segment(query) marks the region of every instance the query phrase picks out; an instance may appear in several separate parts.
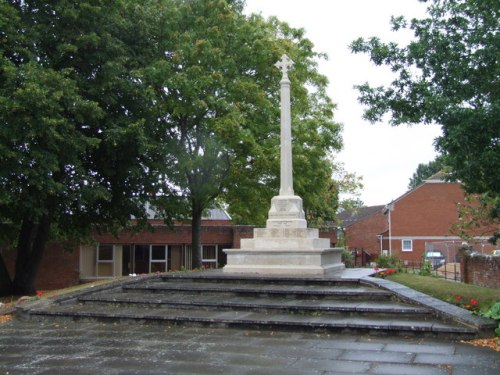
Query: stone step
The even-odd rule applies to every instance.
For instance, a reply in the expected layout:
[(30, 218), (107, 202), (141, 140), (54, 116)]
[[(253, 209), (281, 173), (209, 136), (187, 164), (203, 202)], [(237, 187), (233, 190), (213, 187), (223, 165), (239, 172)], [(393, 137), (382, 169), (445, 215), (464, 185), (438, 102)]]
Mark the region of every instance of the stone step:
[(469, 312), (386, 280), (364, 277), (349, 279), (254, 276), (229, 276), (215, 272), (181, 273), (164, 276), (149, 276), (128, 280), (50, 300), (42, 299), (28, 306), (19, 309), (20, 316), (40, 320), (62, 319), (77, 320), (84, 319), (144, 323), (217, 326), (279, 330), (371, 333), (378, 335), (400, 335), (435, 336), (457, 339), (478, 337), (491, 328), (493, 323), (471, 316)]
[(276, 296), (272, 299), (253, 296), (235, 296), (229, 293), (209, 293), (201, 294), (178, 291), (167, 294), (151, 294), (138, 291), (130, 291), (126, 293), (117, 290), (113, 292), (106, 292), (80, 297), (79, 302), (85, 304), (106, 304), (110, 306), (119, 306), (134, 305), (146, 308), (162, 308), (175, 307), (183, 309), (226, 310), (244, 310), (249, 311), (299, 313), (304, 314), (314, 312), (325, 314), (341, 314), (360, 315), (381, 314), (385, 315), (394, 314), (401, 316), (431, 315), (430, 309), (403, 303), (396, 301), (380, 301), (338, 300), (334, 298), (325, 297), (320, 299), (298, 299), (285, 296)]
[(303, 276), (298, 277), (277, 275), (268, 275), (264, 276), (253, 274), (235, 274), (216, 272), (203, 272), (199, 273), (193, 272), (180, 272), (159, 276), (156, 280), (185, 282), (196, 282), (205, 283), (209, 282), (235, 285), (240, 283), (247, 284), (270, 285), (309, 285), (332, 286), (350, 286), (369, 285), (358, 278), (348, 278)]
[(313, 285), (261, 284), (256, 285), (239, 282), (241, 283), (234, 284), (206, 281), (204, 282), (184, 280), (180, 282), (176, 280), (169, 280), (167, 281), (152, 281), (145, 283), (139, 283), (128, 285), (123, 287), (123, 291), (138, 291), (156, 293), (188, 292), (201, 294), (210, 293), (230, 293), (234, 295), (261, 296), (267, 296), (273, 298), (277, 296), (287, 296), (291, 298), (300, 298), (315, 299), (325, 298), (375, 300), (381, 301), (390, 299), (393, 295), (388, 291), (382, 290), (369, 286), (363, 286), (359, 285), (351, 286), (331, 286)]
[(31, 309), (30, 318), (38, 320), (43, 320), (56, 318), (74, 320), (112, 321), (145, 323), (187, 325), (199, 325), (206, 326), (251, 328), (275, 330), (290, 330), (295, 331), (367, 333), (405, 335), (434, 336), (460, 338), (472, 338), (476, 333), (475, 329), (449, 322), (440, 322), (435, 319), (418, 317), (408, 318), (380, 316), (363, 318), (358, 317), (330, 315), (317, 312), (312, 312), (308, 314), (291, 314), (275, 313), (271, 314), (251, 311), (220, 310), (210, 311), (197, 309), (189, 310), (172, 308), (152, 309), (145, 309), (139, 306), (130, 306), (111, 309), (107, 306), (99, 305), (71, 304), (67, 305), (53, 305), (49, 308), (41, 309)]

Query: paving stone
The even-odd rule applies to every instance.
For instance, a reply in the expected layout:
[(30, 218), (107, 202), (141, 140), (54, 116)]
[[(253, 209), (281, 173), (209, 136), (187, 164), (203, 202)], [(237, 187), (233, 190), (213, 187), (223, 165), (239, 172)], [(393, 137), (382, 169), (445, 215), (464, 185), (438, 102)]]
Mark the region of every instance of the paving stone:
[[(369, 374), (392, 375), (449, 375), (449, 369), (445, 367), (439, 367), (423, 365), (412, 365), (385, 363), (376, 364), (371, 370)], [(473, 373), (469, 374), (472, 375)]]
[(500, 367), (482, 366), (477, 366), (470, 364), (468, 365), (463, 365), (454, 367), (453, 370), (452, 375), (498, 375), (500, 372)]
[(455, 347), (450, 344), (449, 346), (443, 345), (433, 345), (425, 342), (416, 344), (410, 343), (411, 344), (393, 343), (389, 343), (385, 345), (384, 351), (392, 352), (415, 353), (422, 353), (443, 354), (450, 355), (455, 353)]
[(293, 364), (292, 368), (297, 369), (302, 369), (305, 375), (309, 370), (309, 369), (322, 368), (334, 374), (341, 372), (351, 374), (362, 374), (367, 373), (370, 369), (371, 365), (369, 361), (360, 361), (338, 360), (313, 360), (306, 358), (301, 358), (294, 364)]
[(356, 350), (381, 351), (386, 345), (381, 343), (357, 342), (359, 341), (344, 340), (340, 339), (340, 340), (323, 341), (318, 344), (317, 343), (317, 347), (325, 349), (329, 348), (336, 349), (343, 349), (347, 351)]
[(378, 351), (356, 350), (351, 350), (343, 353), (339, 358), (343, 360), (360, 361), (379, 362), (402, 363), (411, 363), (413, 360), (415, 355), (412, 353), (402, 353), (386, 352)]

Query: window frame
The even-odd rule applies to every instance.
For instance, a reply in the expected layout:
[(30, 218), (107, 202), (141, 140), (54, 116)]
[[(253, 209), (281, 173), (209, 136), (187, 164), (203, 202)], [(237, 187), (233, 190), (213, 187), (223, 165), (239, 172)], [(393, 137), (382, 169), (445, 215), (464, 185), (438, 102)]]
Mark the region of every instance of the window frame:
[[(401, 246), (402, 252), (413, 252), (413, 240), (411, 239), (402, 239), (401, 242)], [(409, 242), (409, 248), (407, 247), (405, 247), (405, 242)]]

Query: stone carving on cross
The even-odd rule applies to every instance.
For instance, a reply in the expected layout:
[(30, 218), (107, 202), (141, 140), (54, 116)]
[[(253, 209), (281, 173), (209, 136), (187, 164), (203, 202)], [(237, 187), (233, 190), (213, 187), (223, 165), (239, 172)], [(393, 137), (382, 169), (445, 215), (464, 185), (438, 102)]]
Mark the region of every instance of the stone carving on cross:
[(290, 69), (294, 64), (294, 63), (285, 53), (281, 58), (275, 65), (278, 69), (280, 69), (283, 75), (282, 79), (288, 79), (288, 72)]

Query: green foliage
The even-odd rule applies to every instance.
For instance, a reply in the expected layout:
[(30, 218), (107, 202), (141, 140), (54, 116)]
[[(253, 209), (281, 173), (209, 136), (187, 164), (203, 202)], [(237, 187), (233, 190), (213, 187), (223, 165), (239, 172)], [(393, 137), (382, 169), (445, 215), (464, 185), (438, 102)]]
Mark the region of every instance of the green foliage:
[(419, 275), (422, 276), (430, 276), (432, 272), (432, 264), (430, 260), (423, 260), (422, 264), (421, 262), (421, 267), (419, 271)]
[(497, 302), (483, 315), (484, 317), (496, 320), (500, 320), (500, 301), (498, 302)]
[(392, 125), (425, 123), (436, 123), (442, 125), (443, 135), (437, 139), (437, 148), (442, 154), (444, 164), (450, 167), (451, 178), (462, 181), (466, 190), (471, 193), (488, 194), (495, 202), (494, 214), (499, 212), (500, 178), (498, 171), (500, 167), (499, 119), (500, 115), (499, 65), (500, 57), (500, 9), (496, 0), (428, 0), (427, 17), (422, 19), (413, 19), (409, 23), (401, 17), (392, 20), (394, 30), (410, 27), (416, 38), (406, 46), (401, 47), (394, 43), (384, 43), (375, 37), (367, 40), (361, 38), (350, 44), (354, 53), (368, 53), (375, 65), (388, 65), (398, 76), (389, 87), (372, 87), (368, 83), (358, 86), (360, 102), (368, 106), (364, 116), (371, 121), (380, 121), (385, 113), (390, 113)]
[(345, 248), (344, 248), (342, 252), (341, 258), (346, 268), (353, 268), (354, 266), (354, 256), (351, 251)]
[(463, 204), (459, 203), (457, 207), (459, 218), (457, 222), (453, 224), (451, 231), (466, 241), (471, 241), (475, 236), (490, 237), (489, 241), (495, 245), (500, 237), (500, 196), (493, 196), (487, 193), (479, 195), (467, 194)]
[(400, 263), (398, 259), (395, 255), (381, 255), (376, 258), (377, 267), (382, 268), (400, 268)]
[[(7, 224), (0, 231), (1, 240), (19, 244), (20, 261), (33, 259), (35, 243), (40, 254), (50, 233), (64, 239), (85, 237), (96, 225), (102, 230), (115, 232), (130, 223), (131, 214), (145, 224), (145, 202), (154, 200), (167, 218), (191, 215), (195, 223), (218, 196), (228, 204), (237, 222), (261, 223), (265, 218), (270, 198), (276, 194), (279, 165), (279, 72), (273, 65), (285, 52), (296, 62), (290, 76), (292, 83), (296, 192), (303, 197), (308, 216), (325, 220), (332, 218), (337, 205), (337, 190), (332, 175), (331, 153), (341, 147), (340, 126), (333, 121), (333, 105), (326, 94), (327, 79), (317, 72), (317, 59), (322, 58), (304, 36), (304, 32), (273, 19), (242, 15), (244, 1), (161, 0), (157, 1), (103, 0), (38, 2), (13, 0), (0, 2), (0, 104), (2, 108), (0, 115), (0, 219)], [(21, 273), (31, 274), (40, 258), (36, 261)], [(200, 239), (193, 236), (194, 249)]]
[(144, 223), (145, 217), (144, 202), (161, 189), (159, 184), (164, 158), (161, 148), (165, 146), (165, 137), (161, 137), (152, 121), (151, 98), (137, 71), (151, 54), (151, 43), (146, 28), (139, 27), (146, 20), (137, 12), (136, 1), (88, 1), (72, 2), (58, 0), (45, 3), (34, 1), (1, 1), (0, 10), (0, 123), (0, 221), (8, 224), (0, 228), (2, 242), (17, 246), (18, 255), (13, 286), (19, 294), (34, 292), (33, 281), (46, 242), (51, 238), (78, 239), (88, 236), (95, 224), (103, 230), (114, 231), (130, 223), (131, 214)]

